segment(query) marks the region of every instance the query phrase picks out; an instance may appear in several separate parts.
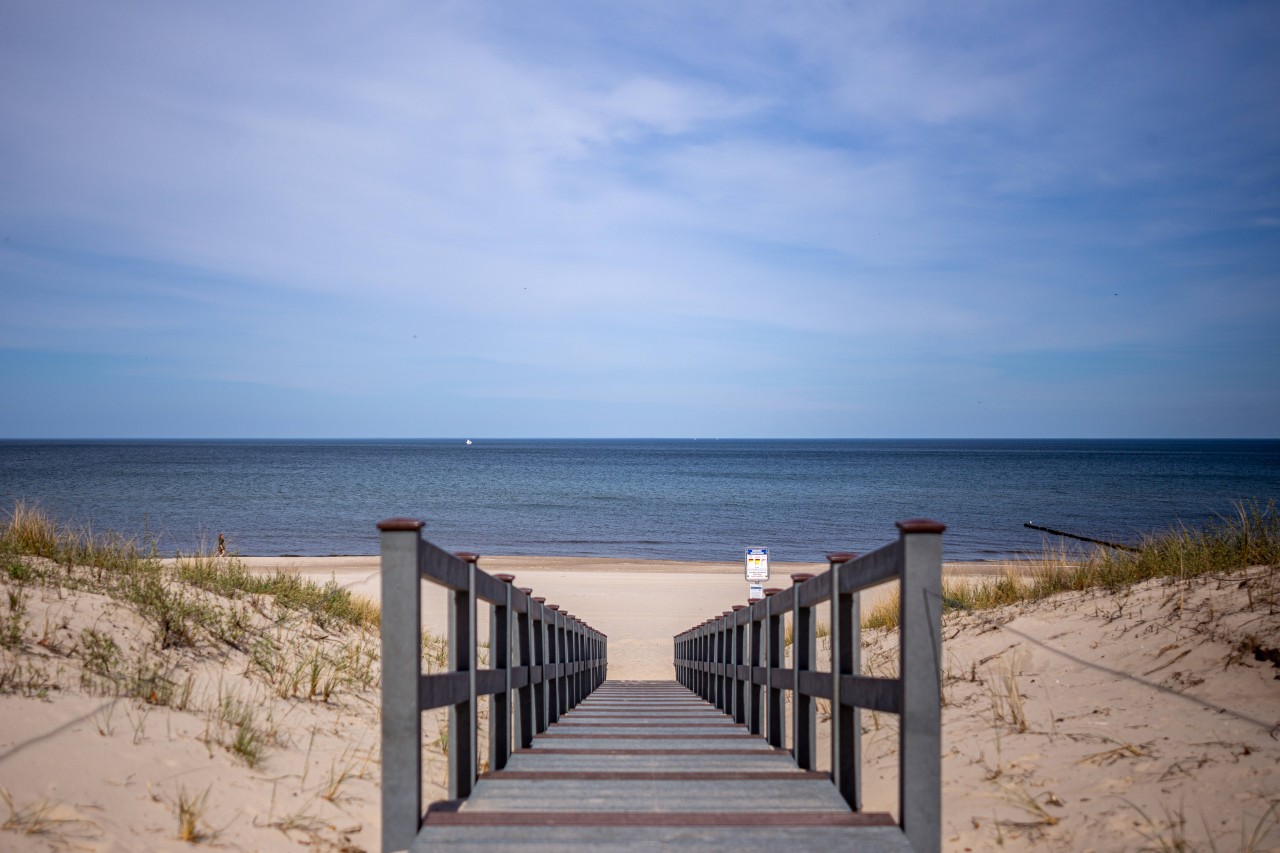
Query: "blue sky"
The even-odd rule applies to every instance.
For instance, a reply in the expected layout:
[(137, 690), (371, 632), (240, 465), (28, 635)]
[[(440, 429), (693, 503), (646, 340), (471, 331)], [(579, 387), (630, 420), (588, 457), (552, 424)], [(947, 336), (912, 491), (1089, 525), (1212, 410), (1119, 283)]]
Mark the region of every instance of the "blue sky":
[(0, 11), (0, 437), (742, 436), (747, 437), (1276, 437), (1280, 431), (1280, 9), (1275, 3), (398, 3), (339, 4), (53, 3), (16, 1)]

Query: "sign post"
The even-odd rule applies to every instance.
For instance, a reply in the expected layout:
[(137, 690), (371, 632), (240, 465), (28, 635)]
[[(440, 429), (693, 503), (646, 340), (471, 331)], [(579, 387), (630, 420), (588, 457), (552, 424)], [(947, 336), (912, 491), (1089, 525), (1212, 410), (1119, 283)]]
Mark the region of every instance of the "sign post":
[(764, 599), (763, 583), (769, 580), (768, 548), (747, 548), (745, 552), (745, 559), (744, 576), (750, 585), (748, 600), (752, 601)]

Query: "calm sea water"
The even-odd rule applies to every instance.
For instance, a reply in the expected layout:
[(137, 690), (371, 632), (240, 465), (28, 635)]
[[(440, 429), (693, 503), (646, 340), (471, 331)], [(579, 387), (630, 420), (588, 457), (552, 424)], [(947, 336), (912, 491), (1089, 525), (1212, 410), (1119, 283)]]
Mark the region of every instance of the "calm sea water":
[(157, 539), (163, 554), (207, 545), (224, 532), (231, 550), (246, 555), (375, 554), (377, 519), (407, 515), (427, 520), (427, 538), (448, 549), (494, 554), (571, 555), (738, 561), (745, 546), (768, 546), (775, 560), (817, 560), (828, 550), (869, 550), (895, 538), (894, 520), (927, 516), (949, 524), (943, 545), (948, 559), (986, 559), (1041, 550), (1044, 535), (1022, 527), (1026, 521), (1120, 542), (1181, 524), (1197, 526), (1243, 500), (1280, 498), (1280, 441), (880, 441), (574, 440), (388, 441), (148, 441), (0, 442), (0, 508), (22, 499), (70, 522)]

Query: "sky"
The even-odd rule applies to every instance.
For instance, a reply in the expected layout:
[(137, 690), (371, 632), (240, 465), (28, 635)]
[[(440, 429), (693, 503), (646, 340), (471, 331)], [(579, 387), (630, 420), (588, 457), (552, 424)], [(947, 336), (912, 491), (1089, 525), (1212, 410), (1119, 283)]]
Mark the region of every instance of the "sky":
[(1268, 2), (875, 3), (647, 2), (92, 3), (9, 0), (0, 14), (0, 438), (241, 437), (1280, 437), (1280, 5)]

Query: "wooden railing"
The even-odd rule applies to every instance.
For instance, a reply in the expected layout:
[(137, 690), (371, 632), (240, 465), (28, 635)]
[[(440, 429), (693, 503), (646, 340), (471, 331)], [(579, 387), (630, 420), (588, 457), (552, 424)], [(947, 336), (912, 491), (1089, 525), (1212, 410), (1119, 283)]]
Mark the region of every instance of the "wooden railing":
[[(833, 782), (853, 811), (861, 811), (860, 707), (900, 716), (899, 771), (899, 823), (915, 851), (940, 850), (941, 782), (941, 542), (944, 525), (923, 518), (898, 523), (899, 540), (861, 557), (845, 553), (828, 555), (829, 570), (817, 576), (795, 573), (790, 589), (765, 589), (766, 599), (739, 606), (674, 637), (676, 679), (779, 748), (786, 748), (786, 692), (792, 696), (791, 751), (802, 770), (816, 770), (816, 698), (831, 703), (831, 768)], [(865, 677), (860, 670), (860, 591), (894, 580), (900, 584), (899, 673), (898, 678)], [(830, 601), (831, 671), (817, 671), (815, 606)], [(792, 619), (794, 666), (785, 665), (785, 616)]]
[[(420, 520), (393, 517), (378, 524), (381, 535), (382, 753), (382, 842), (384, 851), (408, 849), (422, 825), (422, 711), (448, 706), (448, 798), (469, 797), (477, 777), (477, 732), (478, 698), (491, 696), (489, 757), (492, 771), (505, 767), (513, 747), (528, 748), (535, 737), (604, 682), (607, 671), (607, 637), (525, 589), (513, 588), (511, 575), (492, 576), (478, 569), (476, 554), (451, 554), (422, 539)], [(421, 582), (424, 578), (448, 589), (448, 672), (423, 674)], [(490, 667), (477, 669), (477, 602), (490, 604)]]

